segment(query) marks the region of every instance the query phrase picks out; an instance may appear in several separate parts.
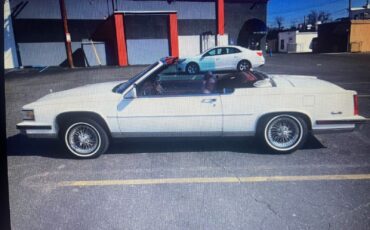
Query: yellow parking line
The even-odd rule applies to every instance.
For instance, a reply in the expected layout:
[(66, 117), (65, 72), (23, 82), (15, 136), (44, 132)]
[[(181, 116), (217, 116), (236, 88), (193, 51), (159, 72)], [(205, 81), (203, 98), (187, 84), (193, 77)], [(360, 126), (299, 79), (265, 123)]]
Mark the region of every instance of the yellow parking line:
[(125, 185), (148, 185), (171, 184), (190, 184), (223, 183), (245, 183), (268, 182), (286, 182), (313, 181), (322, 181), (345, 180), (370, 180), (370, 174), (347, 174), (345, 175), (316, 175), (294, 176), (269, 176), (247, 177), (210, 177), (196, 178), (198, 177), (190, 178), (165, 178), (143, 179), (112, 180), (97, 180), (75, 181), (65, 181), (58, 183), (59, 186), (68, 187), (75, 186), (79, 187), (92, 186), (102, 186)]

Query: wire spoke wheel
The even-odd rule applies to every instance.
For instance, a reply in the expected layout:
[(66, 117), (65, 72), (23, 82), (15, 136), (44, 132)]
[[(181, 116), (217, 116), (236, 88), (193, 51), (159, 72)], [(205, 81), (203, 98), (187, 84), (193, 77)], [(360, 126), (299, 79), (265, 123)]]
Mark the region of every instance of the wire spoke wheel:
[(95, 153), (99, 149), (101, 141), (101, 138), (96, 128), (89, 124), (85, 123), (76, 123), (69, 127), (69, 128), (66, 133), (66, 141), (68, 148), (72, 151), (77, 155), (85, 156), (89, 156)]
[(300, 142), (302, 138), (303, 133), (303, 129), (301, 124), (299, 120), (292, 116), (278, 116), (270, 120), (266, 127), (265, 132), (265, 137), (268, 144), (273, 148), (280, 151), (286, 151), (292, 149), (297, 146)]

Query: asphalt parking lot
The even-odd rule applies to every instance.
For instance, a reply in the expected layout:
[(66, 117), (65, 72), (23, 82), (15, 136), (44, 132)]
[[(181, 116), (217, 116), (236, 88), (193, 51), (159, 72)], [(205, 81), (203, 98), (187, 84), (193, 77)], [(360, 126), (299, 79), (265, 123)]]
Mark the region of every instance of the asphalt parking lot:
[[(20, 136), (14, 125), (21, 120), (20, 112), (22, 105), (31, 102), (52, 91), (58, 91), (87, 84), (128, 78), (141, 70), (143, 66), (125, 68), (109, 67), (69, 70), (52, 67), (41, 72), (37, 69), (7, 72), (5, 82), (9, 180), (12, 229), (357, 229), (370, 229), (370, 123), (354, 132), (312, 136), (302, 150), (286, 155), (272, 155), (264, 153), (253, 138), (203, 139), (161, 139), (156, 141), (141, 139), (115, 142), (106, 154), (97, 159), (87, 160), (75, 160), (68, 155), (60, 142), (47, 140), (29, 140)], [(268, 73), (314, 75), (337, 84), (345, 88), (359, 91), (360, 114), (370, 118), (370, 54), (277, 54), (266, 58), (266, 65), (259, 69)]]

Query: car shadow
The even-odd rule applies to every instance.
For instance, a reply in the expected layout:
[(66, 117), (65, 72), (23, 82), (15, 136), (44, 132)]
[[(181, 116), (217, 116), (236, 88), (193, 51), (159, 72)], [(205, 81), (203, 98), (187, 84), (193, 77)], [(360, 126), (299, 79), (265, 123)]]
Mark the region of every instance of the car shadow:
[(54, 158), (74, 158), (69, 154), (68, 154), (64, 147), (63, 143), (57, 139), (31, 139), (19, 134), (7, 138), (7, 143), (6, 150), (8, 156), (38, 156)]
[[(170, 152), (174, 153), (185, 152), (216, 152), (221, 151), (236, 152), (250, 154), (260, 154), (258, 155), (275, 154), (264, 150), (255, 137), (243, 138), (228, 137), (218, 138), (203, 137), (201, 138), (138, 138), (121, 140), (113, 140), (107, 154), (128, 154), (151, 153), (157, 153)], [(75, 159), (72, 155), (68, 153), (61, 141), (54, 139), (29, 139), (22, 135), (18, 134), (8, 138), (7, 141), (7, 156), (39, 156), (52, 158)], [(325, 148), (318, 139), (311, 135), (310, 135), (302, 149), (318, 149)]]

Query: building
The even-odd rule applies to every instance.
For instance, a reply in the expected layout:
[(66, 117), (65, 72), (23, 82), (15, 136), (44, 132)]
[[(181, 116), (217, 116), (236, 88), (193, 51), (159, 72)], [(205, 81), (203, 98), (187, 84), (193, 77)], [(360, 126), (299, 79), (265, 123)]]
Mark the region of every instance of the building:
[(4, 1), (4, 65), (6, 69), (11, 68), (17, 67), (19, 66), (16, 52), (16, 47), (14, 37), (13, 25), (11, 16), (9, 0)]
[(110, 0), (83, 0), (79, 1), (71, 0), (64, 0), (68, 21), (69, 35), (65, 36), (61, 14), (59, 0), (35, 0), (29, 1), (15, 0), (7, 1), (12, 15), (5, 16), (8, 22), (12, 24), (6, 35), (10, 45), (9, 51), (16, 60), (9, 68), (20, 66), (67, 66), (65, 39), (71, 39), (74, 66), (113, 65), (121, 66), (152, 63), (162, 57), (170, 55), (183, 57), (197, 54), (216, 45), (236, 44), (255, 49), (262, 49), (265, 43), (266, 25), (265, 27), (267, 0)]
[(343, 20), (319, 25), (318, 34), (318, 48), (319, 52), (325, 53), (338, 52), (370, 52), (370, 20)]
[(317, 32), (309, 32), (289, 31), (278, 32), (278, 52), (291, 53), (292, 53), (312, 52), (312, 43), (313, 39), (317, 37)]
[(370, 5), (368, 2), (365, 6), (361, 7), (352, 7), (351, 9), (350, 16), (352, 20), (361, 20), (370, 19)]
[(362, 7), (352, 7), (349, 16), (350, 17), (338, 19), (336, 21), (322, 24), (318, 26), (318, 51), (323, 53), (340, 52), (370, 52), (370, 5), (368, 0), (366, 5)]

